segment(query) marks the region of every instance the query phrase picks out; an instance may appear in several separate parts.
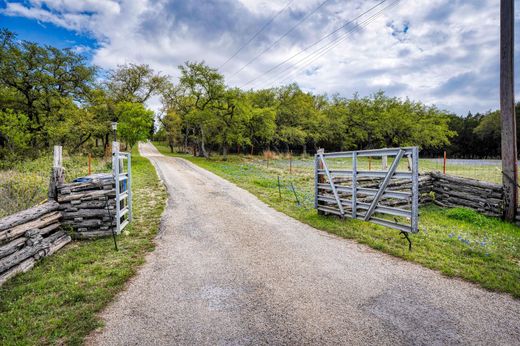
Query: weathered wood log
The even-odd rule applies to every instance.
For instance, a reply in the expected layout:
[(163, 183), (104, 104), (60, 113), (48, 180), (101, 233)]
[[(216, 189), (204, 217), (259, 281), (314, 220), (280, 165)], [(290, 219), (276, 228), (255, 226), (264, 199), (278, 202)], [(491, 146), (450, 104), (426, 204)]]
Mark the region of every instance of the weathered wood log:
[(0, 231), (2, 231), (27, 222), (54, 211), (58, 210), (59, 204), (55, 201), (52, 200), (45, 203), (25, 210), (0, 219)]
[[(1, 259), (0, 260), (0, 274), (15, 266), (27, 259), (36, 255), (39, 256), (45, 256), (45, 250), (46, 244), (42, 242), (34, 246), (24, 246), (21, 250)], [(37, 253), (42, 252), (41, 255)]]
[(70, 203), (62, 203), (59, 208), (60, 210), (79, 209), (77, 208), (86, 209), (102, 209), (106, 207), (107, 205), (110, 206), (115, 205), (115, 200), (113, 199), (109, 199), (108, 201), (104, 200), (99, 200), (85, 201), (75, 205), (74, 206)]
[(1, 285), (10, 278), (21, 272), (25, 272), (32, 268), (37, 260), (53, 254), (71, 241), (71, 237), (63, 231), (58, 231), (35, 246), (28, 246), (6, 258), (0, 260), (0, 285)]
[(23, 237), (16, 239), (9, 243), (0, 247), (0, 258), (3, 258), (19, 250), (23, 247), (25, 246), (25, 241), (26, 243), (27, 238)]
[[(442, 195), (451, 196), (453, 196), (470, 201), (481, 201), (489, 203), (490, 199), (481, 196), (477, 194), (470, 194), (466, 192), (460, 192), (457, 190), (442, 190), (436, 187), (433, 190), (433, 191)], [(493, 201), (497, 201), (496, 199), (492, 199)]]
[(46, 256), (50, 256), (67, 244), (72, 240), (71, 238), (66, 232), (62, 231), (59, 231), (54, 234), (45, 240), (49, 242), (48, 253), (47, 251)]
[(44, 227), (39, 230), (39, 233), (43, 236), (44, 236), (50, 233), (59, 228), (60, 228), (61, 224), (58, 222), (57, 222), (45, 227)]
[(98, 219), (86, 219), (88, 220), (79, 221), (81, 222), (71, 220), (67, 220), (63, 222), (63, 225), (67, 225), (70, 226), (74, 228), (91, 228), (100, 226), (102, 223), (102, 221)]
[(115, 197), (115, 191), (111, 190), (107, 191), (108, 190), (95, 190), (93, 191), (89, 191), (85, 193), (77, 194), (62, 195), (58, 196), (58, 202), (60, 203), (72, 201), (77, 200), (79, 201), (88, 199), (92, 199), (92, 200), (96, 199), (100, 200), (101, 199), (105, 199), (107, 195), (110, 199)]
[(9, 279), (20, 273), (25, 272), (26, 272), (32, 268), (34, 267), (35, 261), (33, 258), (29, 258), (24, 261), (11, 268), (5, 272), (0, 274), (0, 286), (4, 283)]
[(112, 236), (112, 230), (110, 229), (108, 230), (87, 231), (83, 232), (77, 232), (72, 235), (75, 239), (93, 239), (97, 238), (104, 237)]
[(457, 184), (466, 185), (483, 188), (486, 189), (499, 190), (502, 188), (501, 185), (482, 181), (468, 178), (462, 178), (448, 175), (444, 175), (438, 172), (431, 172), (432, 177), (439, 179), (443, 179)]
[(42, 228), (54, 223), (61, 218), (61, 212), (56, 211), (41, 216), (31, 221), (27, 222), (23, 224), (19, 224), (14, 227), (0, 231), (0, 244), (5, 243), (20, 236), (30, 229), (38, 228)]
[(64, 213), (63, 218), (65, 220), (72, 220), (76, 218), (82, 218), (86, 219), (91, 218), (101, 218), (109, 215), (110, 211), (106, 209), (80, 209), (76, 212), (74, 212)]

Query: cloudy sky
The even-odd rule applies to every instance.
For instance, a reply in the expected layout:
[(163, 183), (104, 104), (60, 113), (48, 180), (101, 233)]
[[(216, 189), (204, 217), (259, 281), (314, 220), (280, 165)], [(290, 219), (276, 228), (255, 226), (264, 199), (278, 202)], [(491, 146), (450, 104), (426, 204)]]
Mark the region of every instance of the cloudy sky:
[[(261, 88), (296, 82), (305, 90), (321, 93), (351, 95), (356, 92), (364, 96), (381, 89), (390, 95), (420, 100), (462, 115), (470, 111), (481, 112), (498, 107), (499, 37), (499, 0), (232, 0), (38, 0), (12, 1), (0, 0), (0, 25), (18, 33), (19, 38), (62, 47), (69, 47), (83, 53), (96, 65), (108, 69), (123, 63), (145, 63), (166, 74), (178, 77), (177, 66), (188, 60), (205, 62), (220, 69), (229, 85), (250, 88)], [(516, 49), (516, 61), (520, 62), (520, 52)]]

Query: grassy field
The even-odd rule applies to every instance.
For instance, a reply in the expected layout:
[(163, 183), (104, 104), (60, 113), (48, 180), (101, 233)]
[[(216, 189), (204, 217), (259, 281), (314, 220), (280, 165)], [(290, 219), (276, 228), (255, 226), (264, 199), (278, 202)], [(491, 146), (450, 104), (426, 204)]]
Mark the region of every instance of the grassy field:
[[(52, 166), (52, 155), (45, 155), (37, 159), (30, 161), (19, 162), (6, 169), (0, 170), (0, 218), (36, 205), (47, 198), (49, 179)], [(70, 181), (78, 177), (88, 175), (88, 157), (84, 155), (64, 155), (63, 162), (66, 174), (66, 180)], [(111, 168), (111, 164), (110, 160), (96, 158), (92, 158), (92, 173), (108, 172)]]
[[(242, 156), (230, 156), (227, 162), (216, 156), (208, 160), (187, 155), (173, 154), (183, 157), (204, 168), (209, 170), (249, 191), (274, 208), (316, 228), (368, 245), (373, 248), (398, 257), (418, 263), (426, 267), (437, 270), (448, 276), (460, 277), (479, 284), (488, 289), (510, 293), (520, 299), (520, 228), (493, 218), (482, 216), (470, 210), (459, 208), (448, 210), (433, 206), (422, 207), (420, 213), (420, 232), (412, 237), (413, 251), (409, 252), (406, 241), (401, 238), (396, 231), (362, 221), (349, 219), (343, 220), (332, 217), (319, 216), (313, 208), (313, 177), (311, 159), (293, 160), (291, 172), (287, 158), (281, 158), (267, 162), (260, 157)], [(155, 143), (157, 147), (163, 154), (171, 155), (167, 146)], [(279, 194), (277, 180), (279, 175), (281, 182), (281, 198)], [(296, 203), (296, 198), (291, 186), (293, 186), (300, 204)]]
[(29, 272), (20, 275), (9, 281), (0, 288), (0, 345), (35, 345), (62, 344), (73, 345), (82, 344), (84, 337), (102, 323), (95, 315), (109, 303), (144, 261), (144, 256), (154, 248), (153, 238), (158, 230), (161, 215), (165, 205), (166, 193), (156, 174), (155, 170), (148, 160), (139, 156), (134, 149), (132, 167), (134, 199), (134, 221), (126, 233), (118, 237), (119, 252), (114, 250), (113, 240), (109, 238), (90, 241), (81, 241), (73, 242), (53, 256), (45, 259)]

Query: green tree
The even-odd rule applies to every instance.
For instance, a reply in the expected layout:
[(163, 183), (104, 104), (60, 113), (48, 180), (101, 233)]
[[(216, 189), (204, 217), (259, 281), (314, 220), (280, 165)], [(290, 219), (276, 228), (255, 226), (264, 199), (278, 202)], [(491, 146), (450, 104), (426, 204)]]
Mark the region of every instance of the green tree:
[(7, 110), (3, 111), (0, 111), (0, 158), (11, 158), (17, 154), (27, 150), (30, 138), (29, 127), (29, 119), (24, 113), (16, 113), (11, 110)]
[(139, 103), (123, 102), (116, 105), (116, 113), (118, 117), (118, 132), (120, 136), (131, 148), (139, 141), (146, 140), (150, 134), (150, 130), (154, 125), (154, 112), (145, 108), (143, 104)]
[(171, 151), (173, 154), (173, 149), (175, 145), (180, 143), (182, 140), (182, 119), (177, 113), (172, 110), (170, 110), (165, 116), (160, 119), (163, 128), (165, 132), (166, 138)]
[(106, 87), (109, 95), (115, 102), (122, 102), (145, 103), (152, 95), (160, 94), (167, 85), (168, 77), (155, 72), (149, 65), (143, 64), (139, 65), (130, 63), (130, 64), (119, 65), (115, 70), (109, 71), (108, 79), (106, 83)]
[(0, 106), (4, 110), (9, 107), (16, 111), (27, 115), (29, 120), (29, 130), (31, 134), (31, 143), (35, 148), (38, 144), (47, 147), (51, 144), (48, 137), (49, 131), (45, 129), (46, 124), (64, 121), (62, 109), (69, 108), (72, 102), (76, 108), (84, 102), (94, 81), (96, 70), (95, 66), (88, 66), (84, 57), (68, 49), (59, 49), (48, 46), (42, 46), (32, 42), (16, 40), (16, 35), (4, 28), (0, 33), (0, 89), (3, 93), (1, 101), (8, 101)]

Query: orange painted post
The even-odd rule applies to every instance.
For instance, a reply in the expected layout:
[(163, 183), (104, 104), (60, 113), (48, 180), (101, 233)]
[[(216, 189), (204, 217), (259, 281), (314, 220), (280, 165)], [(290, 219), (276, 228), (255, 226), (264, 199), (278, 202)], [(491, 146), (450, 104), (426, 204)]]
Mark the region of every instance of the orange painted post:
[(89, 152), (88, 157), (88, 175), (91, 175), (91, 155)]
[(443, 167), (443, 174), (446, 175), (446, 167), (447, 155), (445, 150), (444, 152)]

